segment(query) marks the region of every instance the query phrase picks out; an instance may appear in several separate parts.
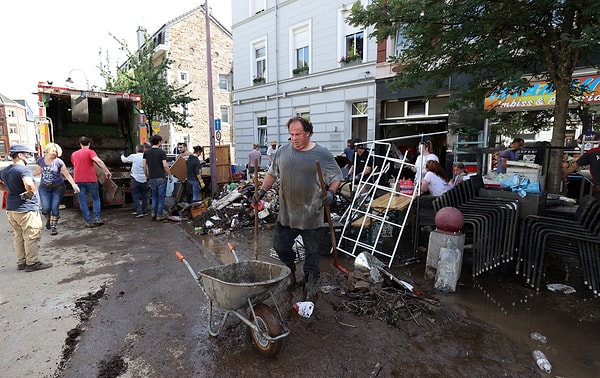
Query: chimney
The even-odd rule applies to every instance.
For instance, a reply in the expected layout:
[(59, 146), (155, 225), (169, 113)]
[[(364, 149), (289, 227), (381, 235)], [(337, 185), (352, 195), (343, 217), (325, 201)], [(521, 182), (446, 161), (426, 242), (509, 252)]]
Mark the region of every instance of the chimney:
[(139, 26), (136, 33), (137, 35), (137, 42), (138, 48), (141, 48), (145, 41), (145, 37), (146, 31), (145, 27)]

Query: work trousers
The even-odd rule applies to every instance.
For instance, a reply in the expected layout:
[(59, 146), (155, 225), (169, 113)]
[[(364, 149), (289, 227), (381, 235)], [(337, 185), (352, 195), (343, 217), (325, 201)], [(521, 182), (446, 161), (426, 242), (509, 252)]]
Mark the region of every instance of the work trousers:
[(295, 229), (290, 227), (281, 225), (280, 221), (276, 221), (273, 240), (273, 246), (280, 260), (288, 266), (293, 265), (296, 258), (296, 253), (293, 249), (295, 239), (298, 235), (302, 236), (303, 243), (305, 251), (305, 261), (303, 266), (303, 270), (305, 277), (309, 274), (313, 274), (318, 279), (320, 275), (319, 261), (320, 259), (320, 239), (321, 229), (307, 230)]
[(43, 225), (39, 211), (19, 212), (11, 211), (7, 211), (7, 216), (9, 223), (13, 229), (13, 238), (14, 246), (17, 257), (17, 264), (23, 264), (32, 265), (38, 262), (40, 239), (41, 241), (41, 233)]

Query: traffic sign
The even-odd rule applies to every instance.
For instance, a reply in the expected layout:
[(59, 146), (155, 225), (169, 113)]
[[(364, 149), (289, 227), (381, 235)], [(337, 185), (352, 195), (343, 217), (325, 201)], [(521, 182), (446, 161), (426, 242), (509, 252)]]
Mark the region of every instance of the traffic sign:
[(216, 119), (214, 120), (215, 126), (215, 130), (221, 130), (221, 119)]
[(220, 141), (222, 136), (220, 131), (218, 129), (215, 133), (215, 138), (219, 141)]

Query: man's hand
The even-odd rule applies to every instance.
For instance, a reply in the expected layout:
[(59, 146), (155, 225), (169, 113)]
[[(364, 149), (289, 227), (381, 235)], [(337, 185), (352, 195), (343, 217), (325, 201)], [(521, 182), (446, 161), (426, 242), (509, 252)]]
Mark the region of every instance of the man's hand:
[(262, 200), (266, 193), (266, 191), (262, 189), (260, 189), (256, 194), (254, 197), (254, 201), (253, 201), (255, 204)]
[(326, 193), (322, 198), (322, 201), (325, 206), (329, 206), (334, 202), (334, 198), (335, 194), (331, 189), (328, 189)]
[(33, 193), (26, 191), (22, 193), (19, 196), (21, 200), (26, 201), (31, 200), (33, 197), (34, 193)]

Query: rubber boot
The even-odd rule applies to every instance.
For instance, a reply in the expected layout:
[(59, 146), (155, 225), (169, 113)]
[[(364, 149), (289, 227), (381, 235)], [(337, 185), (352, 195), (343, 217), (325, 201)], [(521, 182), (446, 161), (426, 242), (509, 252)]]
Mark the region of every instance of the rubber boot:
[(290, 264), (286, 264), (287, 267), (290, 268), (291, 272), (290, 276), (290, 287), (293, 288), (297, 285), (296, 274), (296, 267), (294, 263)]
[(314, 274), (310, 273), (309, 273), (305, 279), (305, 285), (304, 289), (305, 295), (305, 300), (308, 301), (315, 303), (317, 298), (317, 279), (318, 279)]
[(51, 218), (50, 220), (51, 216), (50, 213), (44, 215), (46, 219), (46, 226), (45, 224), (46, 229), (51, 229)]
[(57, 225), (59, 217), (52, 216), (50, 217), (51, 235), (56, 235), (58, 234), (57, 229)]

